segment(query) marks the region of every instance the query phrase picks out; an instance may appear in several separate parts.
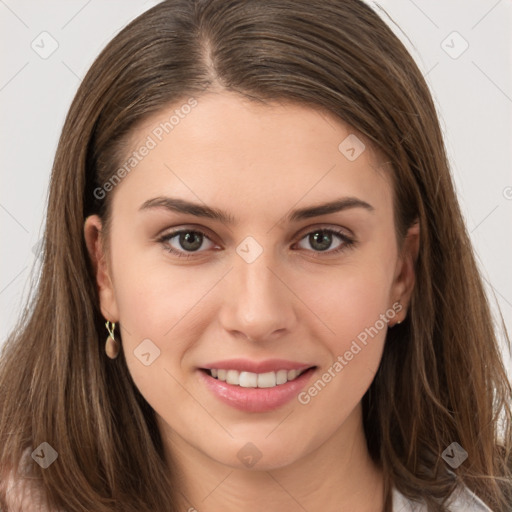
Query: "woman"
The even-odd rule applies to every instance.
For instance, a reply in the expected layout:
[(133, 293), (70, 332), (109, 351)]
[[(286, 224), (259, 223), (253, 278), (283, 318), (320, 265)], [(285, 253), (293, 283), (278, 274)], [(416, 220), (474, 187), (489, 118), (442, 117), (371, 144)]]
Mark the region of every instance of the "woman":
[(44, 502), (48, 510), (83, 511), (274, 510), (428, 511), (509, 510), (512, 503), (511, 458), (511, 388), (503, 366), (489, 309), (453, 188), (440, 129), (428, 88), (410, 55), (381, 19), (362, 1), (171, 1), (163, 2), (131, 23), (102, 52), (81, 84), (63, 128), (51, 179), (42, 273), (34, 303), (4, 347), (0, 372), (1, 504), (9, 510), (28, 510)]

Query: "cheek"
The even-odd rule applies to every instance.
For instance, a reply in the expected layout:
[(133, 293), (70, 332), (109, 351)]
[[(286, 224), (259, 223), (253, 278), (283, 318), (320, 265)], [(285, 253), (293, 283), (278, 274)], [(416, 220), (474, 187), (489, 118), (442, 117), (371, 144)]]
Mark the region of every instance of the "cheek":
[(338, 352), (344, 349), (347, 342), (355, 338), (362, 332), (376, 324), (382, 329), (381, 315), (385, 315), (391, 306), (389, 301), (392, 278), (392, 267), (384, 264), (362, 262), (352, 265), (347, 265), (329, 271), (322, 276), (304, 273), (297, 281), (297, 291), (299, 296), (307, 298), (306, 302), (313, 312), (322, 322), (330, 335), (332, 349)]
[[(153, 383), (173, 385), (173, 380), (170, 374), (177, 375), (188, 349), (204, 334), (206, 320), (211, 318), (211, 307), (206, 312), (205, 307), (208, 303), (206, 297), (209, 291), (222, 275), (221, 269), (181, 266), (171, 264), (165, 260), (165, 254), (160, 254), (155, 258), (155, 252), (139, 250), (127, 253), (113, 260), (115, 292), (120, 318), (123, 348), (128, 366), (135, 381), (144, 395), (145, 385), (152, 394), (155, 390), (149, 387)], [(147, 351), (151, 352), (150, 361), (153, 352), (158, 355), (149, 367), (142, 364), (139, 356)], [(148, 350), (141, 351), (146, 345)]]
[(331, 269), (322, 277), (303, 274), (299, 293), (308, 298), (307, 302), (311, 309), (322, 322), (324, 334), (319, 336), (328, 352), (328, 358), (323, 363), (322, 371), (327, 371), (317, 390), (312, 390), (313, 394), (321, 389), (323, 384), (327, 384), (331, 391), (325, 393), (323, 400), (338, 400), (338, 396), (344, 396), (343, 404), (350, 408), (358, 402), (371, 383), (380, 363), (389, 322), (395, 315), (390, 298), (394, 272), (394, 259), (395, 255), (392, 244), (384, 250), (384, 243), (379, 249), (362, 254), (345, 265)]
[(129, 371), (139, 391), (154, 408), (166, 408), (168, 403), (186, 403), (187, 396), (180, 384), (182, 380), (181, 366), (188, 349), (199, 339), (204, 331), (201, 319), (204, 315), (202, 298), (211, 286), (212, 276), (196, 272), (192, 278), (192, 271), (164, 265), (153, 265), (136, 258), (131, 259), (125, 258), (124, 264), (119, 265), (115, 283), (116, 295), (119, 310), (123, 349)]
[(383, 267), (365, 267), (363, 272), (355, 269), (326, 286), (322, 295), (318, 289), (311, 296), (317, 307), (315, 312), (330, 329), (321, 339), (328, 353), (317, 375), (309, 387), (304, 389), (298, 397), (298, 401), (310, 414), (317, 426), (319, 432), (328, 431), (334, 432), (348, 417), (360, 401), (372, 382), (379, 366), (384, 348), (388, 325), (388, 321), (394, 317), (394, 311), (388, 301), (390, 282), (387, 270)]
[(112, 239), (112, 260), (115, 294), (120, 316), (131, 344), (146, 337), (165, 340), (173, 330), (178, 328), (180, 320), (185, 317), (204, 292), (208, 289), (207, 273), (198, 271), (199, 267), (194, 269), (172, 264), (166, 260), (165, 252), (157, 246), (143, 247), (141, 243), (133, 239), (133, 235), (118, 229), (116, 238)]

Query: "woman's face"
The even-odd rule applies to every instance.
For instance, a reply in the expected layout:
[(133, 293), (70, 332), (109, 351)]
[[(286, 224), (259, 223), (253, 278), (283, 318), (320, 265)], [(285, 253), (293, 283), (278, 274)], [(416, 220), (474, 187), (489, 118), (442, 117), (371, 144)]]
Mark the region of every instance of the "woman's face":
[[(181, 445), (231, 467), (277, 468), (301, 459), (341, 432), (348, 436), (360, 427), (360, 401), (373, 379), (381, 360), (387, 328), (404, 318), (413, 282), (413, 243), (406, 242), (400, 254), (396, 242), (390, 177), (350, 128), (330, 116), (304, 106), (275, 104), (266, 106), (246, 101), (232, 93), (209, 94), (161, 112), (134, 131), (119, 184), (103, 186), (112, 196), (112, 221), (106, 267), (97, 231), (101, 223), (95, 215), (86, 221), (85, 233), (90, 252), (96, 263), (102, 313), (108, 320), (119, 322), (124, 356), (136, 386), (155, 411), (167, 445)], [(292, 370), (307, 371), (297, 377)]]

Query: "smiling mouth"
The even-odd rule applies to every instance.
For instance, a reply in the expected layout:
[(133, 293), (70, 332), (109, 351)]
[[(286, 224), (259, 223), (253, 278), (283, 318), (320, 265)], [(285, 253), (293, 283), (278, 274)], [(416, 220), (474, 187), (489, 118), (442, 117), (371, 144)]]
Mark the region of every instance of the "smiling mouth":
[(225, 382), (228, 384), (245, 388), (271, 388), (280, 386), (296, 379), (305, 372), (316, 368), (316, 365), (302, 370), (289, 370), (283, 369), (262, 373), (256, 373), (231, 369), (202, 369), (203, 372), (217, 380)]

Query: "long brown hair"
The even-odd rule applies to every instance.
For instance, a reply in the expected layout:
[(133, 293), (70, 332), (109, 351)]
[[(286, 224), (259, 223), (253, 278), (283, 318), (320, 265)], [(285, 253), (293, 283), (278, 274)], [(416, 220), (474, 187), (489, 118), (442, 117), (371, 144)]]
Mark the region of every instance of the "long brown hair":
[[(104, 355), (105, 321), (100, 312), (95, 277), (82, 234), (86, 217), (97, 212), (108, 225), (111, 194), (99, 199), (95, 189), (106, 183), (121, 163), (127, 139), (137, 125), (161, 109), (214, 89), (231, 91), (258, 102), (289, 101), (328, 111), (361, 133), (387, 159), (393, 180), (397, 236), (400, 241), (415, 218), (421, 226), (415, 288), (407, 320), (389, 332), (380, 368), (363, 401), (364, 427), (371, 456), (384, 469), (388, 510), (391, 486), (412, 498), (425, 501), (431, 510), (446, 510), (442, 504), (458, 483), (464, 483), (497, 512), (504, 512), (512, 507), (512, 392), (502, 360), (490, 311), (454, 190), (435, 107), (423, 76), (403, 45), (376, 13), (360, 0), (167, 0), (144, 13), (119, 33), (100, 54), (82, 82), (66, 118), (52, 170), (40, 277), (35, 295), (4, 345), (0, 365), (0, 468), (5, 476), (7, 469), (17, 467), (24, 450), (48, 442), (58, 453), (58, 459), (45, 470), (34, 464), (30, 475), (44, 490), (50, 505), (70, 511), (175, 512), (178, 492), (173, 469), (166, 462), (155, 415), (132, 381), (123, 354), (113, 362)], [(468, 452), (468, 460), (451, 473), (440, 455), (454, 441)], [(6, 499), (4, 488), (0, 494), (0, 506)]]

